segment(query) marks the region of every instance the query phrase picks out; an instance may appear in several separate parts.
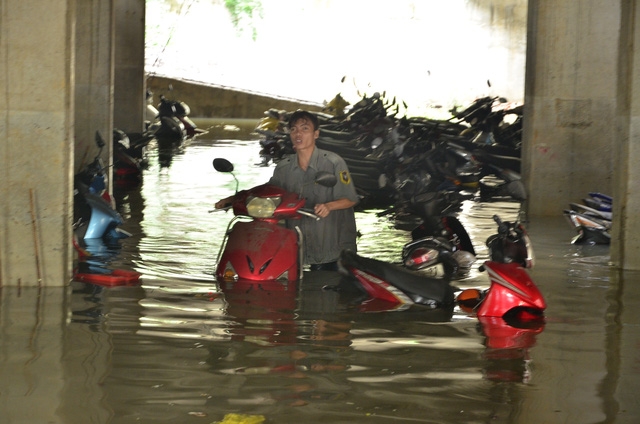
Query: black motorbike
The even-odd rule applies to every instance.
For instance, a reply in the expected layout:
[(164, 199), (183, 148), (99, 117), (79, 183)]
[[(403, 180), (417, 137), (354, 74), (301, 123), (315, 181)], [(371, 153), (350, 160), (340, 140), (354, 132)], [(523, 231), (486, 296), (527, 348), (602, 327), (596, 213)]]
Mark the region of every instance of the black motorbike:
[[(157, 107), (158, 113), (156, 118), (149, 126), (148, 131), (154, 134), (160, 147), (169, 147), (178, 145), (208, 131), (201, 129), (193, 122), (189, 116), (191, 112), (190, 107), (183, 101), (169, 99), (163, 95), (160, 95), (160, 102)], [(171, 85), (168, 90), (173, 90)]]

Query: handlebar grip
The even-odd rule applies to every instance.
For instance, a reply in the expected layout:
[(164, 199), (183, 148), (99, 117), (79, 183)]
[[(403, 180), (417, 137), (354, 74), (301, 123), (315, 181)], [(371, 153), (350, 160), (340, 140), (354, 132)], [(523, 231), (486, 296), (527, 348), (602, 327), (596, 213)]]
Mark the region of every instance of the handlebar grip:
[(302, 209), (302, 208), (297, 211), (299, 214), (313, 218), (316, 220), (320, 220), (321, 218), (314, 213), (307, 209)]

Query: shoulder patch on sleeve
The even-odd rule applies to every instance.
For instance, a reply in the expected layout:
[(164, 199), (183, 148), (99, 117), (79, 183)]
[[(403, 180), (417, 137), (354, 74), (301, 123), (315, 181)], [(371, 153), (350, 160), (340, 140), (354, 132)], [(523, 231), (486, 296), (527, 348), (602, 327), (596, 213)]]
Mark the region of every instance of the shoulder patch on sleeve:
[(339, 175), (340, 175), (340, 181), (344, 184), (349, 184), (351, 180), (350, 177), (349, 172), (347, 171), (341, 171)]

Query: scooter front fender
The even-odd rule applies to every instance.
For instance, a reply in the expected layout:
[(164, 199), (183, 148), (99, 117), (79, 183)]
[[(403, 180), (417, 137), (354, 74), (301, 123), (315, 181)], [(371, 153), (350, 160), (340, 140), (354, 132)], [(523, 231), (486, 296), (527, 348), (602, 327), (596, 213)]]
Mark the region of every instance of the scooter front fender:
[(298, 279), (301, 265), (301, 254), (299, 248), (299, 238), (296, 232), (277, 224), (258, 220), (247, 222), (237, 221), (228, 232), (228, 236), (218, 263), (216, 274), (217, 278), (224, 278), (226, 271), (233, 270), (237, 279), (243, 279), (257, 281), (284, 279), (292, 281)]
[(112, 228), (123, 223), (122, 217), (101, 198), (88, 192), (84, 197), (91, 208), (91, 214), (86, 233), (85, 232), (84, 239), (102, 238)]

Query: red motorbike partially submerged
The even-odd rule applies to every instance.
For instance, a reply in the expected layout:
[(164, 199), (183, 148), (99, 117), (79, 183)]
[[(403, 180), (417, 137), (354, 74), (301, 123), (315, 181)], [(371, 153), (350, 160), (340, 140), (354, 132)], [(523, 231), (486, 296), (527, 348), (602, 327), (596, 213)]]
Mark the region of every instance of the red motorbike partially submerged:
[[(247, 190), (237, 191), (231, 207), (235, 216), (229, 223), (218, 255), (216, 277), (225, 281), (236, 280), (267, 281), (278, 280), (293, 281), (303, 279), (303, 235), (298, 227), (290, 228), (282, 224), (283, 220), (299, 219), (303, 215), (316, 219), (321, 219), (310, 210), (304, 209), (305, 199), (300, 195), (269, 184), (263, 184)], [(335, 185), (337, 180), (334, 174), (326, 172), (318, 172), (315, 183), (328, 187)], [(234, 165), (224, 158), (217, 158), (212, 162), (216, 171), (233, 174)]]
[(542, 319), (546, 305), (545, 300), (525, 269), (533, 266), (534, 258), (529, 238), (522, 224), (518, 222), (504, 222), (495, 214), (494, 219), (498, 226), (498, 232), (487, 239), (490, 259), (484, 262), (481, 269), (487, 270), (491, 286), (487, 290), (469, 289), (465, 290), (455, 296), (456, 289), (450, 285), (448, 280), (425, 277), (398, 266), (371, 258), (365, 258), (349, 251), (343, 251), (339, 262), (341, 271), (347, 275), (352, 276), (357, 286), (369, 297), (362, 304), (360, 309), (364, 311), (400, 310), (416, 305), (431, 308), (452, 307), (456, 302), (461, 308), (479, 317), (499, 317), (510, 320), (531, 321)]

